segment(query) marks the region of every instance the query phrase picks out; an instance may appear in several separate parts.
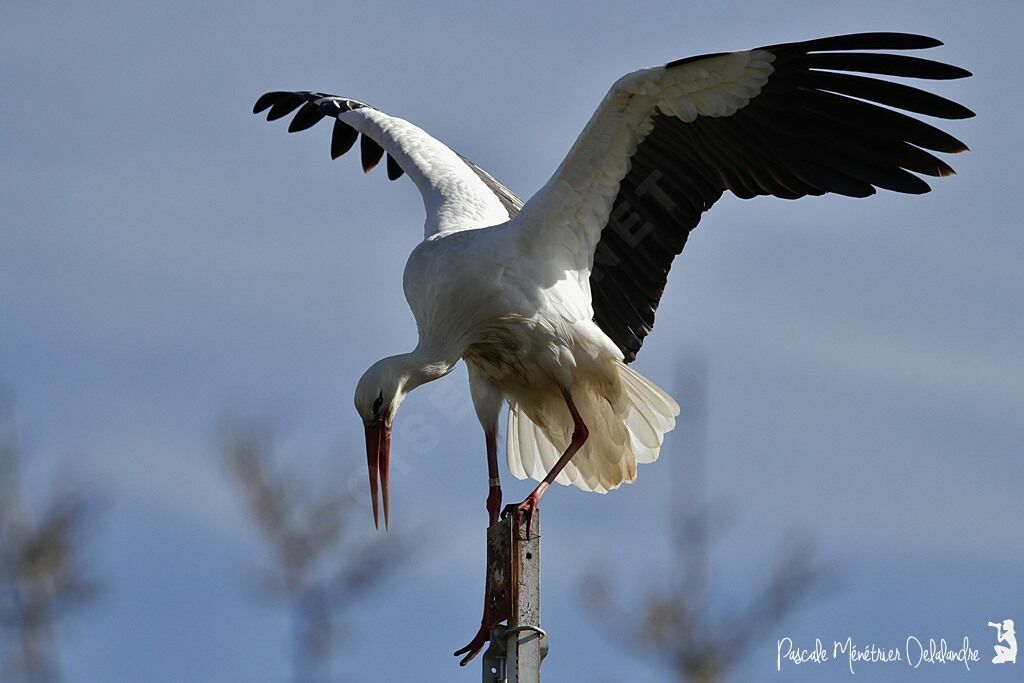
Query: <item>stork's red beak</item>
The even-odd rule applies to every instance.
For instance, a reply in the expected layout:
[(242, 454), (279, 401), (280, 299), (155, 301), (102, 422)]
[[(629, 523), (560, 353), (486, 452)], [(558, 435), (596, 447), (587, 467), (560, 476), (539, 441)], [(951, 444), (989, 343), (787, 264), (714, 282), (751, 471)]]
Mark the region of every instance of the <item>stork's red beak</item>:
[(379, 528), (378, 503), (378, 477), (383, 496), (383, 510), (385, 529), (389, 525), (389, 470), (391, 429), (384, 419), (365, 426), (367, 453), (368, 470), (375, 528)]

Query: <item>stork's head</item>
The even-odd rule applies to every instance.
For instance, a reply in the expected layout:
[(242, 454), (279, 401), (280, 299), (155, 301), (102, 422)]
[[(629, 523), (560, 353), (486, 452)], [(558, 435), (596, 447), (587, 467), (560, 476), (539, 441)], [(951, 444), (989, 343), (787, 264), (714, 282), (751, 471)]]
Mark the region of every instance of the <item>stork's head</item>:
[(355, 406), (364, 424), (366, 440), (368, 468), (375, 526), (378, 526), (378, 477), (383, 495), (384, 522), (387, 528), (389, 515), (389, 477), (390, 441), (393, 417), (406, 393), (405, 388), (408, 376), (394, 358), (386, 358), (376, 363), (365, 372), (359, 381), (354, 398)]
[(360, 379), (355, 393), (354, 402), (365, 428), (370, 485), (375, 526), (378, 526), (378, 478), (382, 492), (385, 527), (389, 524), (389, 471), (391, 430), (395, 413), (405, 396), (416, 387), (444, 376), (453, 368), (456, 360), (438, 360), (418, 349), (412, 352), (382, 359), (369, 368)]

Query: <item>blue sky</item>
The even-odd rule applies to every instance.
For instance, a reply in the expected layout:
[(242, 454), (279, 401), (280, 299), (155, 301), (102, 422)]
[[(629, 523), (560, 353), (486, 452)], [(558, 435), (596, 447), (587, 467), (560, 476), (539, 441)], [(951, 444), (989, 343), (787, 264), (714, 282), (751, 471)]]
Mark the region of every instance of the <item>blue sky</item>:
[[(975, 110), (979, 117), (947, 126), (973, 149), (950, 160), (960, 175), (934, 183), (930, 195), (747, 201), (726, 197), (705, 217), (673, 271), (655, 331), (637, 362), (638, 369), (672, 391), (684, 357), (698, 355), (708, 366), (707, 484), (709, 496), (734, 514), (735, 524), (718, 546), (715, 586), (727, 597), (761, 574), (775, 543), (794, 527), (817, 539), (824, 557), (844, 568), (845, 590), (741, 648), (748, 656), (745, 673), (756, 680), (820, 680), (821, 669), (774, 670), (775, 641), (784, 636), (900, 643), (910, 633), (956, 641), (966, 635), (990, 657), (990, 620), (1024, 616), (1024, 548), (1018, 531), (1024, 511), (1024, 269), (1018, 182), (1022, 175), (1019, 3), (660, 3), (595, 8), (588, 4), (489, 6), (246, 3), (6, 3), (0, 9), (0, 70), (5, 88), (0, 145), (0, 379), (12, 392), (35, 483), (57, 466), (110, 500), (90, 563), (109, 587), (104, 601), (61, 633), (68, 681), (282, 681), (288, 673), (287, 623), (249, 600), (237, 579), (264, 556), (219, 467), (213, 428), (226, 408), (273, 413), (287, 426), (289, 466), (349, 487), (353, 467), (363, 483), (359, 424), (350, 402), (356, 379), (378, 356), (412, 349), (416, 333), (400, 289), (403, 261), (422, 233), (421, 202), (410, 182), (388, 183), (380, 170), (364, 179), (354, 158), (329, 161), (327, 127), (293, 136), (249, 113), (256, 96), (270, 89), (318, 89), (359, 98), (418, 123), (525, 196), (544, 184), (614, 78), (636, 68), (690, 55), (853, 31), (900, 30), (935, 35), (948, 44), (926, 55), (965, 67), (976, 77), (933, 87)], [(345, 668), (360, 680), (476, 680), (477, 670), (458, 672), (449, 653), (468, 639), (478, 618), (486, 478), (480, 436), (461, 371), (410, 396), (398, 415), (393, 525), (428, 535), (432, 550), (359, 607)], [(544, 498), (544, 622), (554, 635), (545, 674), (552, 680), (662, 681), (661, 669), (609, 647), (579, 609), (578, 577), (603, 564), (621, 578), (625, 595), (642, 596), (646, 584), (670, 578), (667, 513), (688, 470), (684, 439), (672, 438), (658, 464), (641, 469), (639, 483), (604, 497), (558, 488)], [(983, 670), (871, 668), (872, 680), (1009, 680), (1020, 672), (983, 661)], [(531, 485), (510, 480), (505, 497), (520, 499)]]

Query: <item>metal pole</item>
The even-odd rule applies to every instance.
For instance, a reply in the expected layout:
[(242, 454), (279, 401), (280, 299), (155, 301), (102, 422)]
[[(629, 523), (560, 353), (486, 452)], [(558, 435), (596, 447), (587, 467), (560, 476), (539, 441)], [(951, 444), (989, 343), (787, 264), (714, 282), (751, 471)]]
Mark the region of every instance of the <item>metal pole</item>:
[(526, 540), (526, 524), (517, 530), (512, 547), (512, 609), (506, 643), (508, 655), (508, 683), (539, 683), (541, 662), (547, 648), (546, 635), (540, 628), (540, 512), (535, 510), (531, 537)]
[(501, 520), (488, 530), (488, 599), (497, 618), (507, 619), (507, 626), (496, 626), (492, 632), (491, 643), (482, 660), (484, 683), (540, 683), (540, 664), (548, 650), (548, 637), (540, 626), (540, 516), (538, 511), (534, 515), (531, 537), (527, 540), (525, 522), (518, 530), (513, 528), (512, 514)]

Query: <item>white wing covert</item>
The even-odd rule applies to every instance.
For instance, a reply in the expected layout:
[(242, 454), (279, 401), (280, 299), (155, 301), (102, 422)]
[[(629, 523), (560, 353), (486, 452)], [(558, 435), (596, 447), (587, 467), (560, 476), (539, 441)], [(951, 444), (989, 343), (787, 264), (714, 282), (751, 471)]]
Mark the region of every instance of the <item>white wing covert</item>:
[(337, 158), (351, 149), (361, 133), (360, 155), (364, 172), (372, 170), (386, 153), (388, 178), (394, 180), (406, 173), (421, 192), (426, 214), (425, 235), (490, 226), (507, 221), (522, 205), (515, 195), (480, 168), (416, 126), (400, 118), (389, 115), (357, 100), (309, 91), (275, 91), (262, 95), (254, 106), (254, 114), (269, 109), (267, 119), (272, 121), (298, 110), (289, 126), (289, 132), (306, 130), (327, 116), (335, 119), (331, 148), (332, 158)]

